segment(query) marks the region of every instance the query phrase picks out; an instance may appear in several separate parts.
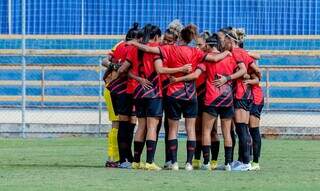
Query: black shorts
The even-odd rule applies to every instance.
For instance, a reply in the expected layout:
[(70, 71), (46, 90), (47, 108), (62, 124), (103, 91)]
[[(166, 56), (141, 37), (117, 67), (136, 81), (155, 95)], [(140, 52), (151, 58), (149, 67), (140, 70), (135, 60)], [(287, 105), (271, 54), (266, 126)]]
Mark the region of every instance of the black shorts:
[(151, 117), (162, 117), (163, 115), (163, 103), (162, 98), (158, 98), (152, 99), (148, 98), (145, 98), (141, 99), (136, 99), (135, 101), (136, 111), (136, 115), (138, 118)]
[(218, 117), (220, 114), (220, 119), (230, 119), (234, 117), (235, 111), (234, 113), (234, 108), (233, 106), (227, 107), (219, 107), (209, 106), (205, 106), (204, 111), (205, 112), (215, 117)]
[(166, 106), (165, 108), (166, 112), (166, 116), (170, 119), (174, 120), (178, 120), (181, 119), (181, 114), (183, 114), (183, 117), (186, 118), (196, 118), (198, 113), (198, 106), (197, 99), (187, 100), (182, 100), (173, 98), (168, 96), (166, 99)]
[(239, 99), (234, 99), (234, 108), (237, 109), (244, 109), (244, 110), (249, 112), (251, 109), (251, 105), (252, 107), (253, 100), (249, 99), (245, 99), (237, 100)]
[(262, 110), (262, 109), (264, 106), (264, 104), (257, 105), (253, 103), (250, 111), (250, 115), (252, 115), (260, 119), (261, 114)]
[(113, 106), (114, 111), (116, 115), (120, 115), (133, 116), (135, 115), (134, 109), (133, 98), (131, 94), (119, 94), (121, 95), (113, 94), (111, 92), (111, 98)]

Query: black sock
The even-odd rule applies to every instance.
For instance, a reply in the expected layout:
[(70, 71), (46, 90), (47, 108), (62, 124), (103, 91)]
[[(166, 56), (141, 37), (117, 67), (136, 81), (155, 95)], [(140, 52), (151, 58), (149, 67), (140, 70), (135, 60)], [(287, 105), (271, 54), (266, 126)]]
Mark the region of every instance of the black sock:
[(171, 161), (170, 151), (169, 146), (168, 138), (169, 130), (168, 120), (165, 115), (164, 122), (165, 138), (165, 162), (167, 162)]
[(195, 160), (200, 160), (201, 157), (202, 145), (201, 141), (196, 141), (196, 145), (194, 157)]
[(132, 146), (134, 133), (135, 125), (137, 124), (129, 123), (128, 122), (127, 136), (127, 140), (126, 140), (128, 145), (127, 150), (126, 154), (127, 152), (126, 158), (127, 156), (128, 161), (132, 163), (133, 161)]
[(171, 158), (171, 162), (173, 163), (177, 162), (177, 155), (178, 143), (177, 139), (172, 139), (174, 140), (168, 140), (169, 146), (169, 151)]
[(231, 159), (233, 162), (234, 152), (234, 151), (236, 143), (236, 134), (234, 130), (235, 129), (231, 129), (231, 133), (232, 143), (232, 148)]
[(120, 163), (124, 162), (126, 161), (127, 149), (128, 145), (126, 141), (127, 137), (126, 139), (127, 134), (128, 122), (126, 121), (119, 121), (119, 126), (117, 138), (118, 143)]
[(203, 154), (204, 164), (208, 164), (210, 159), (210, 147), (212, 146), (208, 145), (203, 145), (202, 148)]
[(187, 151), (187, 161), (185, 162), (192, 164), (192, 160), (195, 152), (196, 145), (196, 141), (193, 141), (187, 140), (187, 145), (186, 143)]
[(224, 147), (225, 151), (225, 165), (229, 164), (232, 162), (231, 158), (232, 158), (231, 154), (232, 156), (232, 147)]
[(248, 164), (250, 160), (250, 149), (249, 145), (250, 141), (250, 136), (248, 132), (248, 125), (243, 123), (236, 123), (236, 131), (238, 135), (239, 143), (239, 152), (242, 152), (238, 154), (241, 157), (242, 161), (244, 164)]
[(141, 158), (141, 156), (144, 146), (145, 142), (143, 140), (142, 142), (138, 141), (134, 141), (134, 162), (139, 163)]
[(220, 141), (213, 141), (215, 142), (211, 142), (211, 160), (213, 160), (217, 161), (220, 147)]
[(259, 129), (259, 127), (254, 127), (256, 128), (249, 128), (252, 139), (253, 143), (252, 142), (253, 148), (253, 162), (258, 163), (259, 161), (259, 159), (261, 151), (261, 137)]
[(153, 164), (154, 158), (154, 157), (156, 149), (156, 141), (151, 140), (147, 140), (146, 143), (147, 154), (147, 158), (146, 162), (151, 164), (152, 162)]

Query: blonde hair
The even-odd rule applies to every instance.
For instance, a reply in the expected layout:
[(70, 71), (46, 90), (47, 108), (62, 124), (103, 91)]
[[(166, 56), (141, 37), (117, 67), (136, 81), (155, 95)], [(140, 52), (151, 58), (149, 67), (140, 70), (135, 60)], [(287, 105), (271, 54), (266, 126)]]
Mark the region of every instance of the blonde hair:
[(168, 26), (168, 30), (175, 34), (175, 35), (179, 37), (180, 35), (180, 33), (183, 28), (184, 27), (180, 21), (181, 20), (175, 19), (171, 22), (170, 22)]
[(236, 28), (235, 31), (238, 37), (238, 40), (241, 42), (243, 42), (246, 36), (245, 29), (243, 28)]

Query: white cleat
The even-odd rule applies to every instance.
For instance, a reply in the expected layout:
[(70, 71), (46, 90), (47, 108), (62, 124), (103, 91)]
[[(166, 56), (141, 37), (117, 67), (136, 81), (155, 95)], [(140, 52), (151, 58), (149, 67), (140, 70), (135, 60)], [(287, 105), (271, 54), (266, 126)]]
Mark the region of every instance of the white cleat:
[(237, 166), (233, 168), (232, 167), (232, 171), (249, 171), (251, 168), (251, 164), (250, 163), (248, 164), (242, 164)]
[(193, 167), (190, 163), (186, 163), (185, 168), (185, 170), (190, 171), (194, 170), (193, 169)]
[(201, 169), (202, 170), (211, 170), (211, 166), (208, 162), (208, 164), (202, 164)]
[(229, 165), (233, 168), (236, 168), (238, 166), (244, 164), (240, 161), (234, 161)]
[(165, 163), (163, 169), (167, 170), (171, 170), (172, 169), (172, 165), (171, 161), (169, 161)]
[(230, 164), (228, 164), (224, 166), (224, 170), (227, 171), (231, 171), (232, 169)]
[(176, 161), (173, 165), (172, 163), (171, 170), (178, 171), (179, 169), (178, 161), (177, 163)]

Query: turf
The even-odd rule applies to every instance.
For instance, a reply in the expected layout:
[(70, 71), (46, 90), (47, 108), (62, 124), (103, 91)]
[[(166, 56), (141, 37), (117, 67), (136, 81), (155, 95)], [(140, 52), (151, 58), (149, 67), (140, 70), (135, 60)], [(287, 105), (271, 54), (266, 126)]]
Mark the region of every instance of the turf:
[[(320, 141), (282, 140), (263, 140), (263, 156), (260, 163), (263, 170), (256, 172), (231, 172), (217, 171), (211, 172), (198, 170), (191, 172), (187, 172), (183, 170), (176, 172), (169, 171), (151, 172), (135, 170), (107, 169), (103, 167), (105, 158), (105, 140), (101, 138), (65, 138), (63, 139), (0, 139), (0, 190), (4, 191), (8, 190), (13, 191), (19, 190), (24, 191), (47, 190), (82, 190), (86, 191), (93, 190), (123, 190), (128, 191), (137, 190), (141, 191), (146, 190), (150, 191), (155, 190), (181, 190), (185, 191), (192, 190), (217, 190), (221, 191), (226, 190), (269, 190), (319, 190), (320, 186)], [(160, 142), (156, 157), (159, 164), (163, 164), (163, 142)], [(180, 147), (179, 160), (182, 165), (185, 158), (185, 142), (181, 141), (179, 147)], [(218, 158), (223, 160), (223, 151)]]

